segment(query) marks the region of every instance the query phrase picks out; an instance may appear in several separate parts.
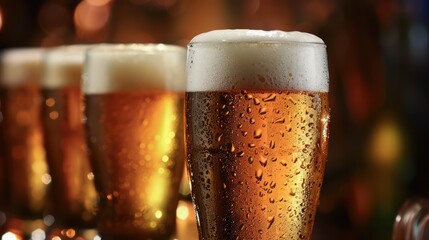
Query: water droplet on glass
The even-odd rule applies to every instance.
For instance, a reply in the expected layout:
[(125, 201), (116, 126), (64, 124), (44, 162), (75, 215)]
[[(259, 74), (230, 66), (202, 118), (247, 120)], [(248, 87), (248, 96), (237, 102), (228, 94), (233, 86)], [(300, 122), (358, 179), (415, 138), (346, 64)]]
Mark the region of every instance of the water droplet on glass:
[(266, 158), (262, 156), (261, 156), (259, 161), (261, 165), (261, 166), (266, 167), (267, 165), (267, 161), (268, 163), (267, 159), (268, 158)]
[(269, 229), (272, 225), (274, 222), (274, 216), (271, 216), (267, 218), (268, 224), (268, 225), (267, 229)]
[(217, 141), (220, 142), (222, 138), (223, 134), (219, 134), (217, 137)]
[(249, 122), (252, 124), (254, 124), (256, 122), (254, 118), (250, 118)]
[(275, 147), (275, 142), (271, 140), (269, 144), (269, 147), (272, 149), (276, 148)]
[(253, 137), (256, 139), (257, 139), (261, 138), (262, 134), (262, 130), (260, 129), (258, 129), (254, 131)]
[(253, 143), (249, 143), (248, 146), (250, 148), (254, 148), (257, 146)]
[(229, 146), (229, 150), (232, 154), (235, 150), (235, 146), (231, 143)]
[(259, 105), (260, 104), (260, 100), (258, 98), (254, 98), (253, 101), (254, 105)]
[(255, 174), (256, 179), (259, 181), (261, 181), (263, 173), (264, 172), (260, 169), (258, 169)]
[(274, 122), (276, 124), (281, 124), (285, 123), (285, 118), (277, 118), (279, 119), (275, 119)]
[(264, 115), (262, 114), (266, 114), (267, 110), (267, 108), (265, 107), (261, 107), (259, 110), (259, 114)]
[(262, 99), (264, 102), (275, 101), (276, 97), (276, 95), (275, 94), (271, 94), (269, 95), (265, 98)]
[(254, 161), (255, 160), (251, 157), (250, 158), (249, 156), (248, 161), (251, 165)]

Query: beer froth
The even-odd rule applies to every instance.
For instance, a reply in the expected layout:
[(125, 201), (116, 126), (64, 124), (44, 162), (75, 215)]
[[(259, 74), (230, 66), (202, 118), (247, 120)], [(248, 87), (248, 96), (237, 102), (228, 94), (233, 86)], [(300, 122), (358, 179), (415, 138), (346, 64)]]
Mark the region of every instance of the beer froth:
[[(323, 41), (315, 35), (299, 32), (268, 31), (254, 30), (216, 30), (195, 36), (189, 44), (187, 65), (188, 73), (187, 91), (191, 92), (206, 91), (217, 91), (234, 89), (239, 90), (286, 90), (328, 92), (328, 68), (325, 45)], [(195, 51), (194, 46), (198, 46), (198, 51)]]
[(29, 83), (40, 84), (40, 78), (38, 77), (40, 73), (41, 63), (44, 49), (38, 48), (20, 48), (18, 49), (13, 49), (5, 50), (1, 55), (1, 72), (0, 85), (10, 87), (18, 86), (22, 84)]
[(56, 88), (61, 87), (80, 86), (81, 82), (82, 70), (86, 50), (91, 46), (89, 45), (72, 45), (70, 46), (64, 46), (51, 49), (47, 51), (44, 57), (43, 74), (41, 85), (45, 88)]
[[(131, 45), (103, 45), (95, 47), (88, 51), (84, 69), (83, 82), (83, 89), (86, 94), (97, 94), (139, 90), (150, 91), (163, 91), (167, 90), (181, 92), (185, 91), (185, 64), (186, 52), (185, 48), (170, 45), (158, 44), (135, 44)], [(94, 79), (90, 81), (87, 79)]]

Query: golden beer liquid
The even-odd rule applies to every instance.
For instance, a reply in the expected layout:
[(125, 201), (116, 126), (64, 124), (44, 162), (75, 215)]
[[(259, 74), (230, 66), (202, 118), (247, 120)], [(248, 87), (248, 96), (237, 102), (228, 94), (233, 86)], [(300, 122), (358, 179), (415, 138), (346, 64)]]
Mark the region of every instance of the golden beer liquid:
[(240, 91), (238, 92), (194, 92), (186, 93), (186, 122), (187, 156), (192, 182), (193, 199), (196, 207), (200, 239), (310, 239), (322, 182), (327, 152), (329, 110), (327, 93), (292, 91)]
[(93, 175), (87, 154), (85, 140), (83, 120), (83, 97), (79, 86), (50, 90), (46, 89), (42, 91), (43, 95), (42, 106), (42, 121), (44, 129), (44, 134), (46, 155), (52, 178), (50, 193), (50, 203), (48, 207), (48, 213), (53, 215), (55, 219), (55, 225), (79, 228), (91, 228), (95, 227), (95, 220), (97, 195), (93, 181)]
[(128, 92), (91, 95), (85, 95), (87, 123), (87, 140), (94, 172), (96, 187), (100, 195), (99, 218), (104, 220), (97, 226), (102, 239), (169, 239), (175, 232), (176, 211), (179, 195), (177, 191), (182, 177), (184, 162), (184, 118), (183, 114), (184, 94), (180, 94), (161, 92)]
[(7, 204), (8, 194), (9, 190), (7, 188), (9, 187), (7, 181), (8, 179), (6, 175), (7, 171), (7, 168), (5, 156), (5, 145), (4, 132), (3, 111), (2, 104), (4, 104), (5, 96), (5, 89), (0, 86), (0, 197), (0, 234), (4, 233), (6, 225), (6, 217), (5, 213), (7, 209)]
[(47, 187), (50, 181), (45, 155), (40, 117), (40, 105), (41, 99), (39, 86), (28, 84), (15, 88), (10, 88), (6, 90), (2, 105), (5, 153), (5, 158), (7, 162), (9, 183), (9, 203), (12, 215), (24, 219), (41, 218), (45, 208)]

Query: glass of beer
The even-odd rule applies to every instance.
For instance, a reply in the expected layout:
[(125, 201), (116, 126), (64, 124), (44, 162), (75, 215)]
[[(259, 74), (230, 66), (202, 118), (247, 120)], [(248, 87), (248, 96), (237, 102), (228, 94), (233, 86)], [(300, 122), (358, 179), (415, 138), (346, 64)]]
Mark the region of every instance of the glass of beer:
[(50, 179), (44, 151), (42, 129), (40, 118), (40, 104), (41, 100), (40, 87), (41, 66), (43, 50), (38, 48), (28, 49), (9, 49), (1, 54), (1, 108), (2, 118), (1, 125), (3, 160), (6, 167), (5, 172), (7, 178), (8, 190), (2, 197), (7, 198), (8, 212), (8, 230), (25, 236), (30, 235), (33, 230), (44, 227), (42, 220), (46, 202), (46, 194)]
[(248, 30), (217, 30), (196, 36), (188, 45), (187, 67), (188, 75), (185, 99), (187, 160), (191, 178), (193, 200), (196, 211), (200, 239), (310, 239), (321, 188), (327, 152), (329, 112), (328, 99), (328, 73), (326, 47), (321, 39), (311, 34), (295, 32)]
[(100, 197), (97, 228), (102, 239), (168, 239), (175, 234), (176, 209), (179, 198), (179, 188), (184, 166), (184, 100), (186, 49), (178, 46), (158, 44), (134, 44), (130, 45), (101, 45), (90, 49), (87, 53), (83, 81), (87, 138), (90, 160), (93, 168), (95, 185)]
[(42, 88), (42, 122), (44, 133), (44, 140), (47, 160), (51, 176), (51, 182), (49, 190), (49, 200), (46, 219), (52, 222), (49, 233), (50, 237), (58, 236), (62, 238), (72, 238), (83, 235), (88, 230), (95, 229), (95, 222), (97, 195), (93, 181), (93, 176), (86, 150), (83, 121), (83, 97), (81, 89), (81, 79), (85, 54), (89, 46), (83, 45), (74, 45), (54, 48), (47, 50), (43, 62), (43, 71), (41, 84)]

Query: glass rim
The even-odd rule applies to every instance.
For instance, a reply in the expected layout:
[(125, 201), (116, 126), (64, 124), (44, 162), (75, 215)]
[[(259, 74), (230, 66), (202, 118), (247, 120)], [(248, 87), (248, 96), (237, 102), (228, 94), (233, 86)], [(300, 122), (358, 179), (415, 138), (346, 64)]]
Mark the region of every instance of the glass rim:
[(88, 48), (87, 55), (98, 54), (108, 54), (113, 52), (116, 53), (137, 52), (148, 53), (156, 53), (181, 52), (186, 51), (185, 47), (178, 45), (159, 43), (104, 43), (100, 44), (96, 44)]
[(284, 41), (272, 40), (269, 40), (265, 41), (201, 41), (191, 42), (187, 45), (189, 49), (190, 47), (191, 49), (194, 45), (198, 46), (211, 45), (301, 45), (305, 46), (306, 45), (318, 47), (322, 47), (326, 48), (328, 46), (324, 43), (319, 42), (315, 42), (309, 41), (311, 42), (298, 41), (290, 40)]

